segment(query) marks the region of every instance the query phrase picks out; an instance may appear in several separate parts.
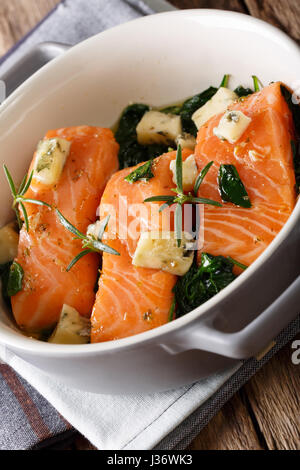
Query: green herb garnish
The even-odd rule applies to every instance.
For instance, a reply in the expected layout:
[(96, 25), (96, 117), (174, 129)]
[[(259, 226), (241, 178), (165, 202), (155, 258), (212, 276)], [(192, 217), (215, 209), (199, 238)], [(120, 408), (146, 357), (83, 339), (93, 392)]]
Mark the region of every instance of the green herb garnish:
[(24, 273), (23, 269), (21, 265), (15, 261), (11, 264), (9, 271), (6, 286), (6, 291), (7, 297), (11, 297), (16, 295), (16, 294), (22, 290), (22, 288)]
[(236, 277), (233, 273), (233, 263), (228, 259), (222, 256), (214, 256), (206, 253), (202, 253), (200, 266), (195, 261), (187, 273), (177, 281), (174, 289), (176, 305), (177, 305), (176, 316), (180, 317), (190, 312), (214, 296), (231, 283)]
[(243, 183), (234, 165), (221, 165), (220, 168), (218, 177), (220, 193), (223, 201), (230, 202), (238, 206), (245, 208), (251, 208), (252, 205), (247, 192)]
[(120, 256), (118, 252), (106, 244), (102, 243), (102, 239), (107, 226), (111, 216), (108, 216), (102, 221), (97, 238), (89, 235), (85, 235), (81, 232), (65, 218), (61, 212), (57, 208), (56, 210), (57, 214), (60, 222), (64, 227), (74, 235), (75, 235), (75, 239), (82, 240), (82, 245), (83, 251), (78, 254), (71, 262), (67, 268), (67, 272), (69, 272), (79, 260), (88, 254), (96, 252), (105, 252), (113, 255)]
[(245, 265), (234, 259), (229, 256), (226, 258), (233, 263), (233, 264), (237, 266), (243, 270), (249, 269), (247, 268), (249, 267)]
[(125, 180), (132, 184), (140, 180), (148, 181), (150, 179), (154, 177), (154, 175), (152, 171), (152, 168), (153, 160), (151, 160), (146, 163), (135, 170), (126, 177)]
[(45, 202), (38, 200), (23, 197), (28, 190), (32, 181), (34, 171), (32, 171), (28, 179), (27, 178), (28, 175), (25, 176), (17, 191), (16, 186), (8, 169), (5, 164), (3, 167), (8, 182), (10, 187), (14, 202), (13, 203), (13, 210), (15, 211), (20, 230), (22, 226), (22, 221), (20, 216), (19, 207), (20, 207), (23, 214), (25, 224), (27, 232), (29, 231), (29, 224), (28, 215), (25, 207), (24, 202), (47, 207), (51, 209), (51, 206)]
[[(183, 189), (183, 171), (182, 150), (180, 144), (178, 147), (176, 159), (176, 181), (177, 187), (171, 190), (177, 195), (173, 196), (169, 195), (156, 196), (148, 198), (143, 202), (166, 202), (160, 207), (159, 212), (161, 212), (176, 203), (174, 227), (177, 239), (178, 247), (182, 246), (181, 245), (182, 231), (182, 214), (183, 216), (182, 206), (186, 203), (198, 203), (211, 205), (221, 207), (222, 205), (218, 202), (209, 199), (194, 197), (190, 192), (188, 195), (184, 194)], [(202, 179), (199, 184), (199, 187), (204, 178), (204, 175)], [(207, 173), (209, 169), (208, 168), (205, 174)]]
[(252, 77), (254, 86), (254, 90), (250, 88), (246, 88), (242, 86), (238, 86), (234, 91), (239, 97), (240, 98), (242, 98), (250, 95), (256, 92), (260, 91), (260, 84), (263, 88), (263, 86), (261, 82), (258, 78), (258, 77), (253, 75)]
[(194, 188), (194, 193), (196, 197), (203, 181), (210, 169), (214, 162), (212, 160), (210, 163), (206, 165), (200, 173), (196, 180)]

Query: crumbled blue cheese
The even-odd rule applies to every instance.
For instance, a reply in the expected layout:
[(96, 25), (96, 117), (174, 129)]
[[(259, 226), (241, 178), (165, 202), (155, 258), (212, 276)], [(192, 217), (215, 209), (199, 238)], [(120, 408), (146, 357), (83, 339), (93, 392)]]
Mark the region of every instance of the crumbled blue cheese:
[(174, 143), (178, 135), (182, 134), (182, 128), (181, 117), (176, 115), (162, 113), (158, 111), (150, 111), (146, 112), (136, 128), (138, 142), (143, 145), (156, 144), (164, 144), (166, 145)]
[(220, 140), (226, 140), (233, 144), (239, 140), (242, 136), (250, 124), (252, 119), (247, 116), (241, 111), (233, 110), (235, 111), (227, 111), (221, 119), (218, 127), (215, 128), (213, 132)]
[(77, 310), (65, 304), (63, 305), (59, 321), (53, 333), (48, 342), (58, 344), (86, 344), (90, 342), (90, 320), (80, 315)]
[[(191, 155), (183, 162), (182, 167), (182, 176), (183, 190), (186, 191), (190, 191), (194, 188), (195, 181), (198, 175), (198, 169), (196, 164), (195, 157), (194, 155)], [(170, 164), (170, 169), (173, 174), (173, 181), (175, 185), (177, 184), (176, 179), (176, 161), (172, 160)]]
[(13, 260), (17, 256), (18, 248), (19, 236), (15, 229), (15, 224), (11, 223), (0, 229), (0, 265), (6, 264)]
[(181, 245), (179, 248), (177, 241), (175, 232), (161, 231), (152, 231), (142, 233), (133, 258), (133, 266), (162, 270), (178, 276), (183, 276), (190, 268), (193, 262), (194, 256), (193, 248), (194, 244), (191, 235), (185, 232), (182, 235)]
[(54, 138), (41, 141), (38, 146), (34, 164), (34, 179), (46, 185), (54, 185), (58, 183), (64, 167), (65, 163), (70, 151), (71, 142), (60, 138)]
[(221, 87), (216, 93), (205, 105), (201, 107), (193, 114), (192, 118), (195, 124), (198, 129), (205, 124), (208, 120), (214, 116), (223, 112), (238, 99), (238, 96), (232, 91), (227, 88)]
[(193, 135), (186, 133), (184, 133), (177, 136), (176, 140), (177, 147), (180, 145), (182, 149), (186, 148), (187, 149), (194, 150), (196, 145), (196, 140), (194, 136)]

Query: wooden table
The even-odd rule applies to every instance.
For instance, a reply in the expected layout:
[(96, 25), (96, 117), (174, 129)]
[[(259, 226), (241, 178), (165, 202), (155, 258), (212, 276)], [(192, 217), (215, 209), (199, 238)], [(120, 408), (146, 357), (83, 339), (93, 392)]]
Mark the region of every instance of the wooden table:
[[(278, 354), (244, 387), (230, 400), (195, 440), (189, 448), (200, 450), (249, 450), (278, 449), (282, 450), (295, 449), (300, 450), (300, 400), (299, 396), (300, 386), (300, 366), (293, 365), (291, 358), (293, 351), (290, 344)], [(237, 11), (249, 14), (263, 19), (279, 27), (300, 43), (300, 0), (172, 0), (171, 3), (180, 8), (217, 8)], [(35, 25), (57, 4), (59, 0), (1, 0), (0, 7), (0, 57)], [(90, 443), (78, 435), (67, 448), (73, 449), (91, 449)]]

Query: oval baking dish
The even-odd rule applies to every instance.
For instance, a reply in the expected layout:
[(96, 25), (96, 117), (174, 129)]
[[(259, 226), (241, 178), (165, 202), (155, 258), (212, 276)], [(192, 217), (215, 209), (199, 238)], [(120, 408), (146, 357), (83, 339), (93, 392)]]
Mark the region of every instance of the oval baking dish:
[[(292, 88), (300, 74), (300, 54), (298, 46), (279, 30), (265, 23), (241, 14), (209, 10), (191, 10), (156, 15), (131, 22), (100, 34), (76, 46), (44, 67), (13, 93), (0, 108), (0, 135), (1, 163), (7, 163), (17, 179), (21, 179), (28, 166), (36, 143), (47, 129), (84, 124), (109, 127), (116, 121), (121, 110), (130, 102), (145, 102), (157, 106), (166, 105), (192, 95), (205, 88), (224, 72), (230, 71), (238, 84), (249, 85), (249, 77), (255, 73), (265, 83), (280, 80)], [(108, 393), (133, 393), (165, 390), (190, 383), (258, 353), (299, 313), (298, 308), (300, 298), (299, 267), (300, 201), (283, 229), (267, 249), (251, 267), (223, 291), (189, 314), (154, 330), (135, 336), (105, 343), (67, 346), (44, 343), (25, 337), (14, 327), (2, 306), (0, 313), (0, 343), (9, 350), (68, 385), (93, 392)], [(0, 227), (10, 220), (9, 191), (1, 174), (0, 192), (2, 204), (0, 210)]]

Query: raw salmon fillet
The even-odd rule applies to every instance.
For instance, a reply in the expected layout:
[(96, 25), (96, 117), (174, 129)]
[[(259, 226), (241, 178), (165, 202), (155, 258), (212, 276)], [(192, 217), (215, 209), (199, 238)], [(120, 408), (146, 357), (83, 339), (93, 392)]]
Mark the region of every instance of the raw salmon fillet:
[[(11, 299), (14, 317), (21, 328), (29, 332), (38, 332), (53, 327), (58, 320), (63, 304), (67, 304), (74, 308), (83, 316), (90, 316), (95, 298), (94, 290), (99, 264), (99, 255), (91, 254), (81, 259), (70, 272), (66, 272), (66, 268), (74, 257), (82, 250), (81, 243), (61, 225), (54, 210), (26, 203), (30, 229), (28, 234), (24, 225), (21, 229), (17, 261), (22, 267), (24, 271), (23, 290)], [(94, 127), (83, 126), (49, 131), (44, 139), (59, 137), (72, 142), (70, 152), (58, 184), (52, 189), (33, 180), (25, 197), (44, 201), (58, 208), (69, 221), (85, 234), (88, 225), (95, 221), (98, 206), (107, 182), (111, 176), (118, 168), (118, 147), (111, 130)]]
[(212, 133), (218, 125), (223, 114), (214, 117), (199, 130), (195, 153), (199, 171), (209, 162), (213, 160), (214, 164), (204, 181), (199, 191), (199, 196), (210, 198), (221, 202), (217, 179), (220, 164), (234, 164), (250, 198), (253, 208), (245, 209), (226, 202), (222, 208), (205, 206), (204, 217), (204, 234), (199, 254), (206, 252), (216, 255), (230, 256), (246, 265), (250, 265), (267, 247), (282, 228), (290, 216), (296, 203), (295, 180), (291, 142), (294, 136), (294, 128), (291, 114), (287, 104), (281, 93), (280, 83), (275, 83), (250, 96), (243, 101), (233, 105), (230, 109), (240, 110), (253, 120), (238, 142), (232, 144), (227, 141), (222, 141)]
[[(162, 203), (142, 203), (149, 197), (160, 195), (175, 195), (170, 189), (175, 187), (170, 169), (170, 162), (176, 158), (176, 152), (170, 152), (154, 160), (152, 171), (155, 176), (147, 182), (139, 181), (130, 185), (124, 178), (141, 165), (125, 169), (113, 175), (106, 188), (101, 201), (100, 212), (103, 218), (110, 213), (111, 217), (106, 235), (107, 243), (120, 253), (120, 257), (104, 253), (102, 273), (99, 282), (99, 288), (91, 319), (92, 323), (91, 341), (95, 343), (118, 339), (134, 335), (161, 326), (167, 322), (174, 295), (172, 290), (176, 282), (176, 276), (162, 271), (153, 269), (139, 268), (132, 265), (132, 260), (141, 232), (167, 229), (166, 225), (169, 211), (159, 214), (158, 211)], [(187, 158), (192, 152), (183, 150), (183, 161)], [(174, 229), (172, 216), (170, 230)], [(129, 215), (125, 216), (127, 205)]]

